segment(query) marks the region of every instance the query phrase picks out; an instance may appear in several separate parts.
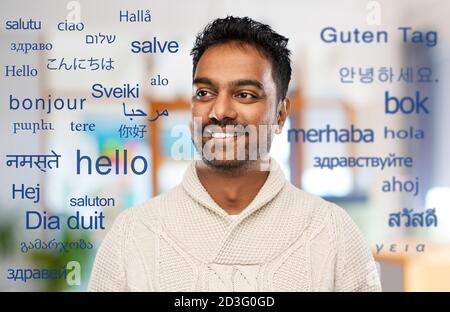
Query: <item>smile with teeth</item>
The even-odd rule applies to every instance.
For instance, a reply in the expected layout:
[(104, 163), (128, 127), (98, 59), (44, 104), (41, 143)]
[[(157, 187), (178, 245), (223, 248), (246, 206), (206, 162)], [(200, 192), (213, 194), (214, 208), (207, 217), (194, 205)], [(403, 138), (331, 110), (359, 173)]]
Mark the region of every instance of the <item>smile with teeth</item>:
[(238, 137), (246, 133), (244, 132), (222, 132), (206, 131), (205, 136), (206, 137), (217, 139), (225, 139)]
[(220, 138), (218, 139), (227, 138), (236, 137), (241, 134), (236, 132), (232, 133), (215, 132), (214, 132), (210, 135), (214, 138)]

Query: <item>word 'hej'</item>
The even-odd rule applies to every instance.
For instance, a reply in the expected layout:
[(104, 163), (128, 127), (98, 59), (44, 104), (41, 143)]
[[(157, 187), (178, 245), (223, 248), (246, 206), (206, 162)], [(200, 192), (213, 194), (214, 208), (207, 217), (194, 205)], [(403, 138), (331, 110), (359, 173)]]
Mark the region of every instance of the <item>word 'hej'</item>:
[(33, 203), (38, 203), (40, 199), (40, 184), (37, 184), (36, 187), (27, 186), (27, 188), (23, 182), (20, 186), (16, 186), (16, 184), (12, 184), (12, 199), (16, 199), (16, 195), (19, 198), (24, 199), (33, 200)]
[[(101, 197), (97, 196), (93, 197), (89, 197), (86, 195), (83, 197), (73, 197), (69, 199), (69, 205), (72, 207), (115, 207), (115, 202), (114, 198), (108, 197)], [(36, 186), (28, 186), (24, 184), (16, 185), (15, 182), (12, 186), (12, 199), (14, 200), (18, 199), (25, 200), (30, 200), (34, 203), (38, 203), (40, 199), (40, 184), (36, 184)]]
[(390, 227), (400, 227), (401, 225), (402, 217), (404, 222), (404, 226), (409, 227), (421, 227), (425, 226), (428, 227), (432, 226), (437, 227), (438, 223), (437, 215), (436, 217), (435, 212), (435, 208), (431, 209), (427, 209), (426, 211), (422, 212), (412, 212), (415, 210), (411, 209), (404, 208), (401, 212), (393, 213), (390, 214), (388, 223)]

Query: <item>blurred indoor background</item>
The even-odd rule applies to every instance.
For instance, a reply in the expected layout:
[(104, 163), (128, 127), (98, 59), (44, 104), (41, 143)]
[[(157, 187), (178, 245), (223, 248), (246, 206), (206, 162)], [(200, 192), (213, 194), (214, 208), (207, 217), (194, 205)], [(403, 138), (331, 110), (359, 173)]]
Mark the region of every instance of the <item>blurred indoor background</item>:
[[(380, 266), (383, 289), (387, 291), (450, 291), (450, 144), (449, 140), (450, 94), (450, 2), (445, 0), (366, 1), (362, 0), (316, 1), (220, 0), (104, 1), (79, 1), (83, 32), (59, 32), (56, 25), (68, 18), (68, 1), (1, 1), (2, 28), (0, 35), (2, 71), (1, 78), (0, 135), (2, 161), (0, 167), (0, 290), (85, 290), (96, 250), (106, 231), (49, 231), (24, 229), (24, 211), (34, 209), (56, 214), (70, 214), (74, 208), (69, 205), (69, 198), (89, 195), (115, 198), (115, 207), (103, 207), (108, 227), (120, 212), (176, 185), (189, 161), (172, 159), (170, 150), (177, 138), (171, 130), (177, 125), (187, 125), (190, 117), (191, 77), (192, 65), (189, 53), (197, 32), (213, 19), (227, 15), (248, 16), (272, 26), (275, 30), (289, 38), (289, 47), (292, 51), (293, 75), (289, 92), (293, 105), (287, 126), (276, 139), (271, 154), (281, 163), (287, 177), (297, 186), (335, 202), (348, 211), (365, 235)], [(140, 83), (142, 93), (139, 99), (127, 100), (129, 104), (150, 111), (168, 109), (169, 116), (148, 124), (144, 138), (120, 138), (118, 131), (121, 124), (129, 122), (122, 116), (122, 99), (92, 99), (91, 86), (95, 83), (111, 86)], [(114, 155), (114, 150), (126, 148), (133, 155), (143, 155), (152, 162), (145, 175), (76, 175), (76, 149), (91, 156)], [(327, 123), (337, 128), (349, 127), (372, 128), (377, 134), (376, 142), (367, 144), (295, 143), (287, 141), (287, 128), (323, 128)], [(391, 68), (396, 72), (405, 67), (430, 67), (438, 83), (407, 83), (398, 81), (365, 83), (356, 78), (350, 83), (341, 82), (342, 69), (373, 68), (376, 76), (380, 68)], [(59, 267), (72, 259), (82, 264), (82, 282), (78, 287), (50, 280), (15, 282), (6, 278), (7, 269), (13, 267)], [(372, 156), (386, 157), (390, 154), (414, 157), (413, 168), (338, 168), (333, 170), (314, 168), (313, 158), (317, 156), (357, 157)], [(10, 111), (8, 104), (10, 93), (17, 97), (87, 97), (87, 106), (83, 111), (61, 111), (49, 114), (34, 110)], [(430, 115), (385, 115), (384, 110), (384, 90), (396, 95), (409, 95), (420, 89), (431, 98)], [(320, 40), (320, 30), (329, 25), (339, 30), (385, 30), (390, 34), (387, 44), (327, 44)], [(114, 71), (50, 71), (45, 67), (51, 57), (110, 57), (116, 60)], [(14, 169), (6, 166), (5, 154), (48, 153), (52, 149), (62, 155), (60, 169), (44, 173), (38, 170)], [(37, 239), (75, 240), (82, 238), (95, 244), (92, 250), (63, 252), (51, 251), (20, 252), (20, 242)], [(388, 223), (389, 215), (406, 208), (421, 211), (435, 207), (439, 224), (435, 227), (391, 227)], [(176, 54), (135, 54), (130, 52), (130, 41), (150, 39), (154, 37), (180, 42), (180, 52)], [(431, 49), (417, 44), (404, 44), (397, 28), (406, 26), (422, 31), (438, 31), (438, 44)], [(11, 199), (12, 183), (40, 184), (42, 192), (39, 204)], [(382, 183), (394, 176), (402, 181), (420, 179), (420, 191), (417, 196), (404, 192), (382, 192)], [(397, 140), (381, 139), (385, 126), (391, 129), (421, 128), (425, 133), (424, 139)], [(52, 123), (57, 130), (12, 134), (12, 122), (38, 121), (42, 119)], [(152, 19), (151, 23), (119, 23), (119, 10), (150, 9)], [(21, 18), (42, 20), (42, 29), (38, 31), (5, 31), (5, 21)], [(27, 54), (10, 51), (11, 42), (52, 42), (53, 50), (35, 51)], [(29, 64), (40, 71), (38, 77), (4, 77), (7, 64)], [(115, 43), (106, 45), (86, 45), (84, 36), (97, 33), (116, 35)], [(71, 132), (69, 126), (71, 121), (96, 123), (96, 132)], [(150, 79), (158, 75), (169, 80), (168, 86), (150, 86)], [(380, 14), (379, 25), (367, 21), (378, 3)], [(90, 207), (83, 211), (87, 214), (98, 208)]]

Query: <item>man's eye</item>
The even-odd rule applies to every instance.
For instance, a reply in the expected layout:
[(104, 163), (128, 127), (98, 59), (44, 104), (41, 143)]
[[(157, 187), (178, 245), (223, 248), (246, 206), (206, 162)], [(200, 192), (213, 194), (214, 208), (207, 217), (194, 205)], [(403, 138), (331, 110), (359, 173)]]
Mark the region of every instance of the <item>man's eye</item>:
[(199, 97), (203, 97), (208, 95), (210, 93), (207, 91), (203, 90), (199, 90), (196, 95)]
[(247, 99), (255, 98), (257, 97), (252, 94), (247, 92), (240, 92), (240, 94), (239, 92), (237, 96), (240, 98), (245, 99)]

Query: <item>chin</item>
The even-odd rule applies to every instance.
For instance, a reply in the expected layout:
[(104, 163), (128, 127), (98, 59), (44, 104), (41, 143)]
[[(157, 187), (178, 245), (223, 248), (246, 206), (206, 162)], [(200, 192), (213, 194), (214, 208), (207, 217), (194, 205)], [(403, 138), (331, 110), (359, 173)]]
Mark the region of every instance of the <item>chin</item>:
[(245, 167), (252, 161), (250, 160), (220, 160), (214, 159), (210, 160), (204, 157), (203, 156), (203, 161), (207, 166), (215, 169), (224, 170), (240, 169)]

